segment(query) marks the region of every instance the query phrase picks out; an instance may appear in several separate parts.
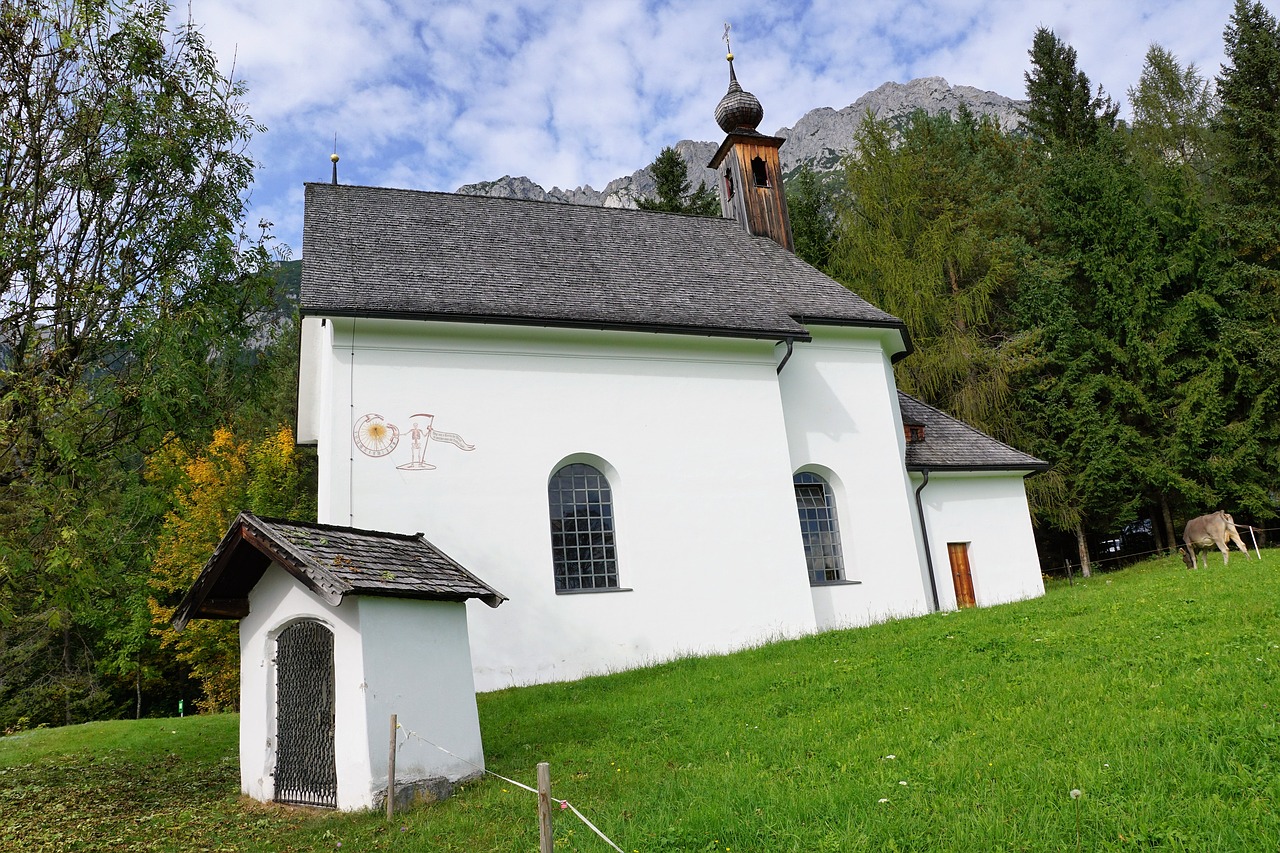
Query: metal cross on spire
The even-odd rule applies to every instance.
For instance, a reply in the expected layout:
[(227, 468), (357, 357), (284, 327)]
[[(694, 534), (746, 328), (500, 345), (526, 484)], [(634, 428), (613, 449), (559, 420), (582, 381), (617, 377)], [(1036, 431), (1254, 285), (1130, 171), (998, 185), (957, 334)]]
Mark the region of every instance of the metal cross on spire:
[(728, 58), (732, 61), (732, 52), (730, 44), (730, 35), (731, 25), (726, 21), (724, 25), (723, 39), (726, 43), (726, 47), (728, 52)]

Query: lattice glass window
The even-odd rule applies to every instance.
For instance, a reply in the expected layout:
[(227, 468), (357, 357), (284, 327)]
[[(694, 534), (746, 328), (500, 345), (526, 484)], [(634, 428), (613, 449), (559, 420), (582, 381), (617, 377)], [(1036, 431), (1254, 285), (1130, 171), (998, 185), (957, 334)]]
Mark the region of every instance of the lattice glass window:
[(587, 464), (575, 463), (563, 467), (554, 474), (549, 483), (549, 502), (555, 589), (559, 591), (571, 591), (615, 588), (619, 587), (614, 537), (614, 517), (611, 491), (607, 478), (597, 469)]
[(844, 568), (833, 493), (828, 483), (816, 474), (805, 472), (794, 475), (794, 486), (802, 536), (811, 585), (844, 581)]

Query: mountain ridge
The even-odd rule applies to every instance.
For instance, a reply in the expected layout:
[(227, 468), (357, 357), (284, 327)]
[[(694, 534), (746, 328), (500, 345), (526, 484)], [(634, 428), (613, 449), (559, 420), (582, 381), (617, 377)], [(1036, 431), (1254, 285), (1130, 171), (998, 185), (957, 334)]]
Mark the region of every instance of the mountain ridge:
[[(1003, 131), (1015, 130), (1021, 123), (1026, 102), (975, 87), (951, 84), (942, 77), (915, 78), (907, 83), (887, 82), (840, 109), (821, 107), (809, 110), (791, 127), (780, 127), (774, 135), (787, 139), (780, 152), (783, 173), (790, 173), (803, 164), (822, 172), (836, 169), (844, 155), (852, 153), (854, 133), (867, 113), (880, 120), (895, 121), (922, 109), (932, 115), (947, 112), (955, 115), (963, 106), (975, 115), (992, 117)], [(638, 199), (653, 197), (657, 186), (647, 166), (612, 180), (601, 191), (586, 185), (570, 189), (552, 188), (548, 191), (526, 176), (504, 176), (498, 179), (463, 185), (455, 191), (460, 194), (524, 199), (595, 206), (636, 208)], [(719, 177), (707, 166), (719, 143), (684, 139), (672, 145), (688, 166), (691, 183), (696, 187), (700, 180), (713, 187)]]

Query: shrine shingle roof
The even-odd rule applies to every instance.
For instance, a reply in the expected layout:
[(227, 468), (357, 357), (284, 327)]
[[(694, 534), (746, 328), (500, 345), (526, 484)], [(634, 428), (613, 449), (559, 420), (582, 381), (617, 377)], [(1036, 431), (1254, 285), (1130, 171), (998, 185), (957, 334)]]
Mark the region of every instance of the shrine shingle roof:
[(910, 470), (1012, 470), (1043, 471), (1048, 469), (1048, 463), (1016, 449), (899, 390), (898, 399), (904, 423), (924, 425), (924, 440), (907, 443), (905, 457), (906, 467)]
[(335, 607), (348, 594), (453, 601), (477, 598), (494, 608), (507, 599), (418, 534), (408, 535), (338, 526), (258, 517), (245, 511), (239, 514), (175, 612), (174, 623), (180, 630), (191, 618), (240, 618), (248, 612), (248, 595), (273, 561)]
[(735, 221), (646, 211), (334, 184), (306, 185), (301, 308), (306, 315), (367, 316), (631, 329), (759, 338), (807, 338), (808, 323), (892, 328), (899, 331), (906, 352), (911, 351), (905, 325), (768, 239), (747, 234)]

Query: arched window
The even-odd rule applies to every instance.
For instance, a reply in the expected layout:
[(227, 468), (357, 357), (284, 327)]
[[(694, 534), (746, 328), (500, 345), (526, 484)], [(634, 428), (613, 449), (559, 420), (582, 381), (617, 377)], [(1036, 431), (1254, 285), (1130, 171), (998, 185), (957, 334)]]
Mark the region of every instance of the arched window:
[(614, 589), (619, 587), (614, 537), (614, 520), (612, 496), (608, 480), (602, 472), (588, 464), (574, 463), (560, 468), (550, 479), (548, 490), (555, 588), (557, 592)]
[(833, 493), (828, 483), (820, 476), (805, 471), (794, 475), (794, 486), (802, 536), (811, 585), (844, 581), (844, 567)]

